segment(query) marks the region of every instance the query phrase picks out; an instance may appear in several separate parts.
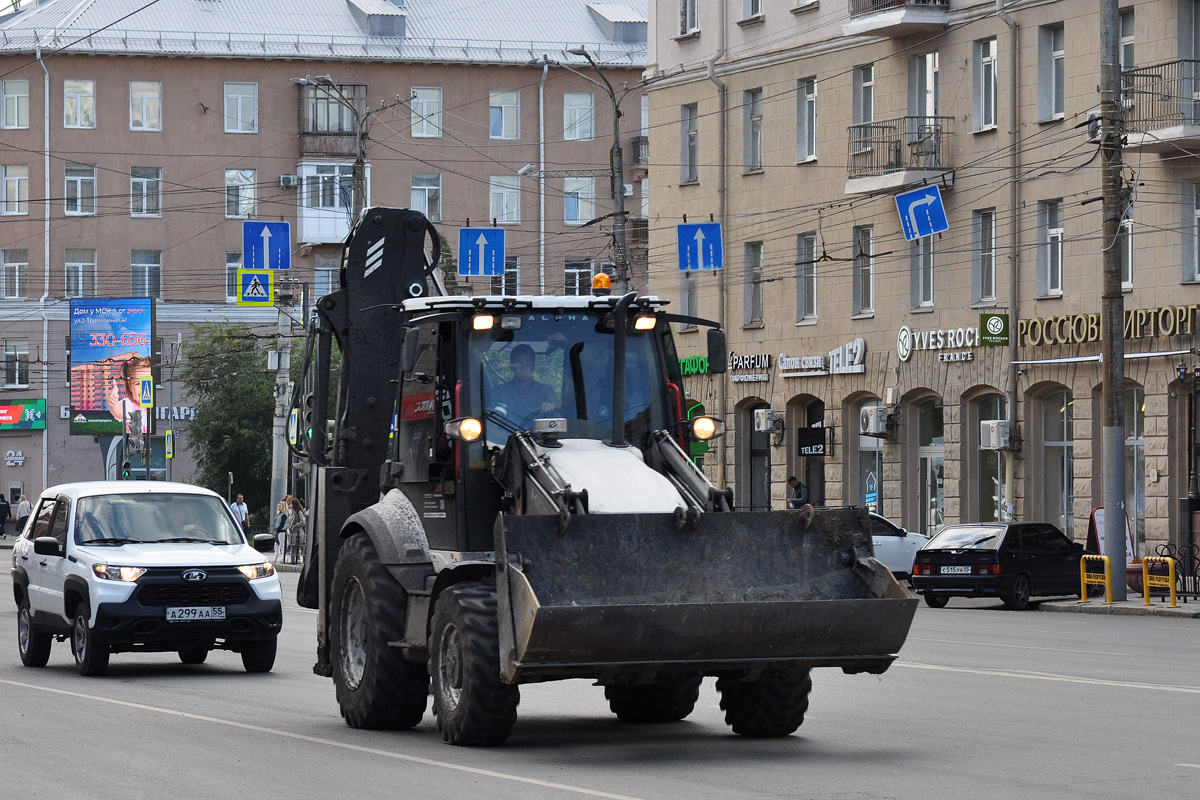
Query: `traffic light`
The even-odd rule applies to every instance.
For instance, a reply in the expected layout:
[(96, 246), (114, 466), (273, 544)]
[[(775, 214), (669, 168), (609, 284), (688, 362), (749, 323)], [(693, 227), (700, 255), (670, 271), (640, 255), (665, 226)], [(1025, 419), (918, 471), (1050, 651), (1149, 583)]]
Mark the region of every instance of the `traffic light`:
[(128, 435), (128, 446), (135, 452), (141, 452), (144, 444), (143, 437), (143, 426), (142, 422), (143, 414), (142, 410), (134, 410), (129, 412)]
[(303, 405), (304, 427), (304, 435), (306, 440), (312, 440), (314, 436), (315, 414), (315, 397), (313, 393), (309, 393), (304, 396)]
[(132, 476), (132, 466), (130, 460), (125, 460), (122, 464), (122, 480), (130, 480)]

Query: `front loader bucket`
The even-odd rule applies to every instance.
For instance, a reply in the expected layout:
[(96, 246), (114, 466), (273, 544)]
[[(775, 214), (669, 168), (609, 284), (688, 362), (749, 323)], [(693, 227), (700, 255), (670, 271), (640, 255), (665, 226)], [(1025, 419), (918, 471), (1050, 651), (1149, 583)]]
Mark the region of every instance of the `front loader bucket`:
[(850, 672), (882, 672), (891, 663), (906, 637), (918, 601), (873, 557), (866, 513), (854, 508), (809, 513), (805, 511), (706, 513), (688, 525), (670, 514), (572, 515), (564, 533), (558, 516), (501, 516), (496, 525), (502, 672), (511, 683), (558, 677), (600, 677), (651, 671), (715, 672), (734, 670), (839, 666)]

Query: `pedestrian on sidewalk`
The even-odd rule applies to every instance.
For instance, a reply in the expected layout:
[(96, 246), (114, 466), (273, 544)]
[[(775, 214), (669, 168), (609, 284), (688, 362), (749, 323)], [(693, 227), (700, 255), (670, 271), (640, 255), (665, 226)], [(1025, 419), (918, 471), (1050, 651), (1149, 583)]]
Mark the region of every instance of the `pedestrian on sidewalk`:
[(301, 559), (301, 549), (306, 536), (306, 522), (307, 516), (298, 497), (291, 497), (290, 502), (290, 511), (288, 519), (287, 540), (285, 552), (285, 561), (290, 557), (290, 563), (298, 563)]
[(22, 531), (28, 519), (32, 513), (32, 505), (25, 495), (21, 494), (19, 500), (17, 511), (17, 531), (18, 535)]
[(244, 501), (243, 495), (238, 493), (236, 501), (231, 507), (236, 520), (242, 528), (244, 532), (248, 533), (248, 508)]
[(6, 538), (7, 534), (6, 529), (6, 524), (11, 512), (11, 507), (7, 499), (2, 495), (0, 495), (0, 539)]
[(285, 552), (285, 541), (288, 524), (291, 496), (287, 495), (277, 503), (276, 515), (277, 514), (274, 530), (276, 540), (275, 551), (275, 561), (281, 561)]

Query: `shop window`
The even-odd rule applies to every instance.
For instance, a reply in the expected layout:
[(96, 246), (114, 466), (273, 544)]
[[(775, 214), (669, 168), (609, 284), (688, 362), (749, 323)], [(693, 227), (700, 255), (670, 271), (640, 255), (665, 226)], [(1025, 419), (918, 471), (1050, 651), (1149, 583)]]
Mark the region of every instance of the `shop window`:
[[(1069, 391), (1061, 390), (1047, 396), (1041, 400), (1042, 467), (1040, 479), (1043, 483), (1040, 493), (1036, 487), (1032, 487), (1032, 496), (1044, 498), (1040, 518), (1053, 523), (1069, 537), (1073, 536), (1073, 397)], [(1040, 480), (1035, 472), (1033, 481)]]

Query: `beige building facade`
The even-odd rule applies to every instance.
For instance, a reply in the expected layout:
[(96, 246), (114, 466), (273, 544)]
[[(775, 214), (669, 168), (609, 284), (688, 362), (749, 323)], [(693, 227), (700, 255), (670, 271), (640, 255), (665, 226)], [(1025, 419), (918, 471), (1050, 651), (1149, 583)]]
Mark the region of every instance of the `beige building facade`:
[[(1102, 491), (1099, 334), (1102, 247), (1121, 248), (1124, 272), (1127, 503), (1135, 554), (1151, 554), (1160, 543), (1192, 543), (1191, 509), (1195, 506), (1197, 350), (1200, 110), (1196, 105), (1200, 4), (1189, 0), (1146, 0), (1121, 4), (1121, 45), (1127, 137), (1123, 183), (1127, 208), (1118, 241), (1102, 242), (1098, 140), (1099, 3), (1085, 0), (1004, 3), (926, 0), (851, 0), (778, 3), (659, 2), (651, 20), (650, 93), (651, 289), (726, 327), (732, 368), (726, 376), (709, 376), (693, 359), (688, 394), (725, 418), (730, 432), (705, 467), (733, 488), (741, 508), (781, 507), (789, 474), (801, 476), (818, 502), (866, 505), (911, 530), (932, 532), (949, 522), (1015, 518), (1049, 520), (1083, 542)], [(709, 220), (722, 221), (724, 270), (681, 273), (676, 256), (677, 223)], [(933, 227), (931, 186), (938, 189), (948, 228), (908, 241), (903, 226)], [(680, 356), (703, 353), (701, 334), (683, 332)], [(988, 345), (988, 329), (1007, 320), (1011, 344)], [(774, 425), (756, 432), (755, 411), (773, 411)]]

